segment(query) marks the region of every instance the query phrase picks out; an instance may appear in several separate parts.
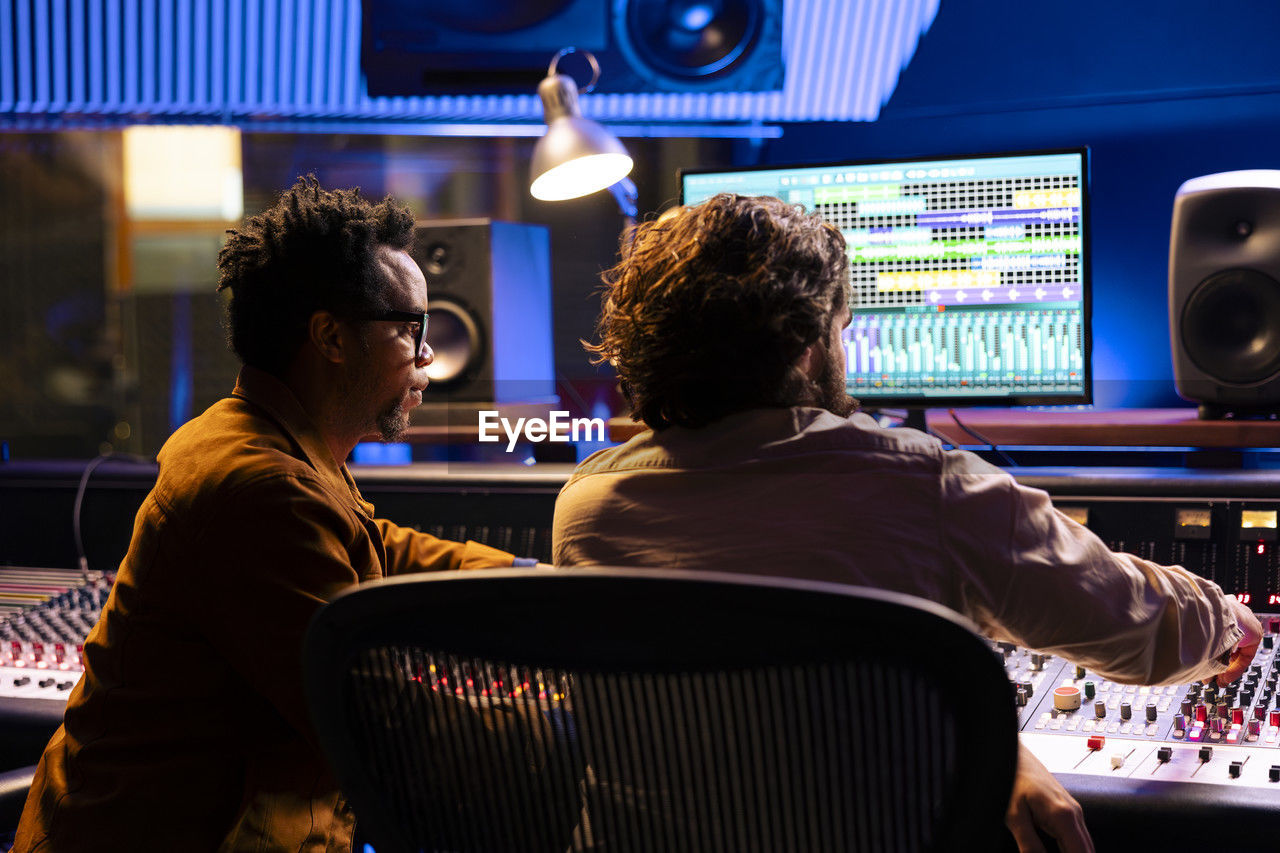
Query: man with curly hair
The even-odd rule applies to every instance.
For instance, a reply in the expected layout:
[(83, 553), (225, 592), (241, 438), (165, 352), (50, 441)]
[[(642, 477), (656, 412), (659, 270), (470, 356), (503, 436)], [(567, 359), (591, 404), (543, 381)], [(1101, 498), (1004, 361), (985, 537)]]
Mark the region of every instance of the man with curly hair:
[(233, 393), (175, 432), (159, 453), (159, 479), (138, 513), (131, 543), (104, 611), (84, 644), (85, 674), (70, 696), (64, 720), (40, 761), (16, 838), (18, 851), (157, 850), (348, 850), (352, 845), (353, 818), (317, 747), (303, 696), (300, 650), (307, 622), (320, 605), (347, 586), (395, 573), (513, 565), (513, 555), (473, 542), (446, 542), (375, 517), (344, 464), (357, 442), (375, 435), (389, 441), (402, 433), (429, 380), (425, 278), (407, 251), (413, 236), (413, 216), (390, 199), (372, 205), (355, 190), (326, 191), (310, 176), (286, 191), (274, 206), (231, 231), (218, 259), (221, 289), (230, 289), (230, 344), (244, 364)]
[[(1225, 684), (1246, 669), (1261, 638), (1261, 625), (1248, 608), (1188, 571), (1112, 552), (1091, 532), (1054, 510), (1047, 493), (1018, 484), (1008, 473), (912, 429), (883, 429), (846, 395), (842, 331), (850, 319), (847, 259), (843, 236), (815, 216), (777, 199), (722, 195), (637, 226), (616, 267), (606, 273), (599, 342), (587, 349), (615, 367), (636, 418), (650, 427), (623, 445), (598, 452), (580, 465), (557, 499), (552, 531), (556, 565), (617, 565), (719, 570), (863, 585), (902, 592), (939, 602), (970, 617), (989, 636), (1062, 655), (1116, 681), (1145, 684), (1174, 683), (1215, 676)], [(1024, 748), (1006, 821), (1023, 851), (1043, 850), (1037, 829), (1055, 837), (1063, 851), (1092, 850), (1079, 805)]]

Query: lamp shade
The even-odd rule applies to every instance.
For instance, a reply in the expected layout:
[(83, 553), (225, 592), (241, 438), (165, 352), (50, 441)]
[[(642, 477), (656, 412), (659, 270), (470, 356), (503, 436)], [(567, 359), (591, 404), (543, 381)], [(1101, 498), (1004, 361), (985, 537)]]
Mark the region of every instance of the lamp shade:
[(531, 194), (537, 199), (552, 201), (580, 197), (608, 187), (627, 176), (632, 169), (633, 161), (619, 141), (596, 122), (579, 116), (565, 116), (553, 121), (535, 147), (531, 165)]
[(579, 197), (608, 187), (630, 174), (633, 161), (617, 138), (596, 122), (581, 116), (577, 103), (577, 86), (571, 79), (562, 75), (551, 74), (538, 86), (548, 128), (534, 148), (531, 165), (531, 194), (540, 200), (555, 201)]

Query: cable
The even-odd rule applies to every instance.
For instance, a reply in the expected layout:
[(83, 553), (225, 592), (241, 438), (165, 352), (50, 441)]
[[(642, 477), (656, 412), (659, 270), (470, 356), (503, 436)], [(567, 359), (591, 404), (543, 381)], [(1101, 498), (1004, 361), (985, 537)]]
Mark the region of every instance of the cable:
[(89, 568), (86, 554), (83, 543), (81, 527), (81, 513), (83, 501), (89, 479), (93, 471), (101, 464), (110, 458), (112, 454), (104, 454), (96, 457), (87, 464), (81, 475), (75, 497), (73, 512), (73, 526), (74, 542), (77, 554), (77, 563), (83, 577), (87, 579)]
[(97, 456), (87, 464), (81, 475), (77, 489), (73, 509), (73, 530), (74, 542), (77, 554), (77, 565), (83, 577), (88, 580), (89, 567), (82, 537), (81, 515), (83, 502), (89, 480), (94, 470), (105, 461), (114, 458), (124, 458), (135, 462), (144, 463), (148, 460), (129, 454), (111, 452)]
[(993, 442), (965, 424), (960, 420), (954, 408), (950, 408), (948, 412), (958, 427), (968, 434), (985, 444), (989, 445), (991, 451), (999, 456), (1005, 463), (1008, 467), (1018, 467), (1013, 459)]

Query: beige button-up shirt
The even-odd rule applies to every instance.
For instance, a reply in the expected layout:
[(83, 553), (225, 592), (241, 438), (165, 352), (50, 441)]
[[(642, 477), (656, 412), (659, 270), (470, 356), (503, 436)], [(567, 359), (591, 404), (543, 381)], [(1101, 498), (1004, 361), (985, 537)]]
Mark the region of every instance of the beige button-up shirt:
[(884, 429), (862, 413), (844, 419), (814, 407), (741, 412), (705, 428), (646, 431), (621, 446), (600, 451), (581, 464), (557, 499), (553, 532), (556, 565), (647, 566), (727, 571), (845, 583), (899, 591), (936, 601), (970, 617), (991, 637), (1058, 654), (1116, 681), (1149, 684), (1181, 682), (1212, 675), (1226, 668), (1218, 659), (1243, 636), (1219, 586), (1180, 567), (1159, 565), (1130, 554), (1112, 552), (1093, 533), (1055, 510), (1045, 492), (1020, 485), (1009, 474), (966, 451), (946, 451), (936, 439), (912, 429)]

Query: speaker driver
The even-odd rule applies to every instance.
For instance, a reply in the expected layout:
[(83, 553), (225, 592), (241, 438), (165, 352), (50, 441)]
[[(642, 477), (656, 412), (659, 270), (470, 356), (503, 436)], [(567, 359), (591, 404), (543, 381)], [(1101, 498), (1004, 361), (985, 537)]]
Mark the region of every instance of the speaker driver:
[(1187, 300), (1180, 319), (1181, 335), (1187, 357), (1208, 376), (1224, 384), (1249, 385), (1265, 381), (1280, 372), (1280, 283), (1263, 273), (1248, 269), (1231, 269), (1215, 273), (1202, 281)]
[(482, 358), (484, 351), (483, 341), (479, 325), (466, 308), (452, 301), (428, 301), (427, 309), (430, 314), (428, 342), (434, 353), (434, 359), (427, 369), (427, 374), (431, 384), (442, 389), (468, 379)]
[(759, 0), (666, 0), (662, 3), (637, 0), (616, 0), (617, 4), (625, 7), (625, 14), (618, 17), (625, 21), (627, 40), (639, 60), (653, 70), (674, 78), (698, 79), (716, 75), (729, 69), (751, 50), (760, 35), (764, 11)]

